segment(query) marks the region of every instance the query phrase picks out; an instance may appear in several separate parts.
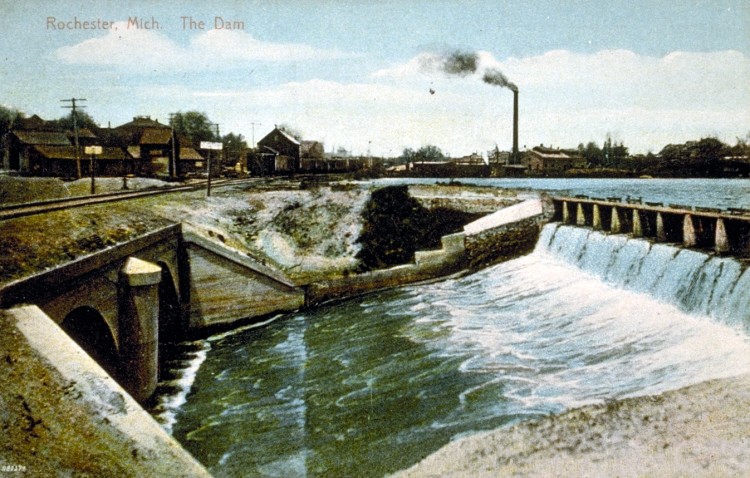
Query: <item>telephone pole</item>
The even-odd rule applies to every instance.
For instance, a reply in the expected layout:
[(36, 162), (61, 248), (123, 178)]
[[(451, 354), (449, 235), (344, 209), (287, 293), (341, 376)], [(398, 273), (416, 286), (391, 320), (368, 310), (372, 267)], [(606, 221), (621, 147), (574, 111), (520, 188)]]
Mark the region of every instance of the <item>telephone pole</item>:
[(255, 128), (256, 124), (258, 126), (262, 125), (262, 123), (256, 122), (251, 122), (252, 134), (252, 148), (255, 149)]
[(70, 103), (70, 105), (64, 105), (61, 107), (73, 110), (72, 111), (73, 125), (74, 133), (75, 149), (75, 153), (77, 173), (77, 179), (80, 179), (82, 176), (81, 167), (80, 152), (79, 137), (78, 132), (77, 121), (76, 108), (86, 108), (82, 105), (76, 105), (76, 101), (86, 101), (86, 98), (71, 98), (69, 99), (63, 99), (59, 101), (66, 103)]
[(169, 116), (170, 120), (171, 132), (171, 139), (172, 143), (171, 152), (171, 176), (173, 179), (178, 177), (176, 151), (177, 146), (176, 141), (175, 133), (174, 122), (175, 113), (170, 113)]

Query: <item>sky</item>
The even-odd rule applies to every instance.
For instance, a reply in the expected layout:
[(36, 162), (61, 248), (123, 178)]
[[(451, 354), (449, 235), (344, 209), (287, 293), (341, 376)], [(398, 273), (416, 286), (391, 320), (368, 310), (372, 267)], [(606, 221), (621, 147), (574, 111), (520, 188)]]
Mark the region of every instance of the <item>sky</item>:
[[(66, 114), (62, 98), (85, 98), (86, 111), (103, 126), (123, 124), (142, 114), (166, 123), (171, 112), (201, 110), (226, 133), (240, 133), (252, 144), (278, 125), (288, 125), (309, 140), (323, 141), (327, 151), (343, 148), (360, 155), (399, 156), (404, 149), (435, 145), (452, 157), (512, 147), (512, 90), (482, 81), (487, 72), (501, 73), (519, 89), (519, 144), (522, 149), (540, 145), (570, 148), (593, 141), (601, 146), (608, 136), (637, 153), (658, 152), (666, 145), (713, 136), (731, 145), (750, 134), (750, 0), (558, 0), (554, 1), (430, 0), (116, 1), (0, 1), (0, 104), (51, 120)], [(447, 59), (455, 52), (474, 55), (471, 71), (446, 71)]]

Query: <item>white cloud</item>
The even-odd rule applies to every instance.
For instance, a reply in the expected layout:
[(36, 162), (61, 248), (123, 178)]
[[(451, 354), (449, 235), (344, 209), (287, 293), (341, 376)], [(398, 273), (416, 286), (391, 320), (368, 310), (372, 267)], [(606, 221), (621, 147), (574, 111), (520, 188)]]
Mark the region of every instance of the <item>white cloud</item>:
[(587, 55), (555, 50), (539, 56), (498, 60), (487, 52), (479, 52), (477, 74), (452, 78), (429, 67), (424, 54), (354, 82), (314, 79), (262, 87), (240, 86), (218, 89), (180, 84), (139, 88), (127, 104), (141, 109), (132, 113), (166, 116), (170, 111), (198, 109), (223, 126), (221, 131), (234, 131), (252, 139), (252, 123), (263, 123), (255, 128), (256, 141), (276, 124), (287, 123), (297, 128), (309, 139), (323, 140), (328, 149), (340, 145), (364, 154), (370, 146), (373, 154), (399, 154), (404, 147), (416, 148), (430, 143), (455, 156), (494, 148), (511, 148), (513, 96), (509, 90), (483, 83), (480, 76), (485, 68), (497, 68), (520, 87), (520, 145), (530, 147), (540, 144), (569, 147), (595, 140), (600, 146), (608, 133), (635, 152), (659, 151), (664, 145), (713, 135), (730, 144), (750, 131), (750, 59), (735, 51), (704, 53), (675, 53), (659, 58), (639, 55), (630, 51), (614, 50)]
[[(451, 111), (456, 116), (466, 113), (479, 125), (474, 137), (478, 144), (483, 138), (480, 132), (494, 124), (507, 130), (509, 110), (507, 94), (481, 83), (482, 72), (491, 67), (505, 73), (520, 89), (521, 143), (530, 146), (542, 143), (568, 147), (592, 140), (601, 143), (608, 132), (617, 136), (635, 151), (659, 150), (664, 144), (712, 135), (732, 144), (737, 136), (744, 136), (750, 129), (750, 59), (738, 51), (701, 52), (675, 52), (660, 58), (645, 56), (626, 50), (605, 50), (590, 55), (556, 49), (534, 57), (497, 60), (488, 52), (478, 52), (478, 72), (467, 78), (448, 79), (438, 69), (423, 68), (434, 56), (423, 54), (401, 64), (377, 71), (372, 77), (376, 81), (396, 85), (438, 85), (453, 92), (462, 91), (465, 98), (476, 103), (467, 108), (465, 103), (455, 105), (467, 109)], [(496, 108), (482, 108), (487, 102), (496, 104)], [(497, 141), (506, 147), (508, 142), (501, 136)]]
[(54, 53), (55, 58), (69, 64), (101, 65), (140, 70), (144, 69), (161, 71), (172, 70), (190, 71), (210, 66), (214, 68), (236, 68), (253, 61), (299, 61), (346, 58), (354, 55), (337, 50), (328, 50), (318, 49), (309, 45), (293, 43), (274, 43), (261, 41), (246, 32), (226, 30), (208, 30), (193, 37), (188, 46), (181, 46), (163, 34), (152, 30), (129, 28), (127, 22), (116, 22), (106, 35), (89, 39), (77, 44), (58, 48)]

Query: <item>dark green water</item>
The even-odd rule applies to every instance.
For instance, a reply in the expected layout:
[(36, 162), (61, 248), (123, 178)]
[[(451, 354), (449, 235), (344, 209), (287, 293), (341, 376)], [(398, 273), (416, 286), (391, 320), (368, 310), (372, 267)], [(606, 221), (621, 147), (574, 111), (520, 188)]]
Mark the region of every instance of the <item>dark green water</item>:
[[(403, 329), (410, 326), (411, 317), (399, 314), (380, 315), (377, 308), (363, 307), (362, 302), (351, 302), (319, 310), (306, 316), (290, 316), (266, 327), (227, 337), (212, 344), (210, 359), (204, 363), (194, 383), (191, 399), (184, 409), (174, 435), (219, 476), (379, 476), (408, 466), (467, 429), (496, 427), (518, 417), (465, 416), (463, 409), (472, 404), (461, 403), (462, 392), (486, 383), (489, 377), (459, 372), (460, 365), (469, 357), (468, 353), (438, 354), (424, 343), (403, 336)], [(374, 300), (392, 301), (407, 292), (398, 292), (370, 298)], [(441, 332), (426, 327), (420, 332), (426, 342)]]
[(731, 261), (649, 244), (575, 229), (546, 226), (535, 253), (462, 278), (375, 294), (312, 311), (284, 316), (263, 327), (216, 336), (192, 345), (188, 366), (201, 363), (190, 390), (184, 403), (176, 401), (170, 412), (176, 416), (173, 435), (217, 477), (379, 477), (410, 466), (455, 438), (593, 402), (661, 392), (708, 379), (750, 371), (750, 343), (744, 331), (749, 273)]

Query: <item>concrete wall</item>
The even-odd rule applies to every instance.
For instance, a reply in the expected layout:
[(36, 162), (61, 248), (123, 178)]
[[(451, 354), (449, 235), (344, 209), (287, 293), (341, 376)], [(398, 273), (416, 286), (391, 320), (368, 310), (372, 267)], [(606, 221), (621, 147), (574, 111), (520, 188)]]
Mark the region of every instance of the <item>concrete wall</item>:
[(306, 305), (310, 306), (331, 300), (338, 300), (368, 292), (441, 277), (469, 269), (476, 269), (525, 254), (531, 251), (536, 243), (542, 227), (554, 213), (551, 203), (544, 198), (526, 201), (501, 209), (466, 226), (464, 232), (448, 235), (441, 238), (442, 249), (426, 251), (416, 251), (415, 256), (415, 263), (344, 277), (340, 279), (309, 284), (306, 288)]
[(271, 313), (297, 310), (304, 304), (304, 292), (279, 273), (259, 263), (248, 256), (214, 241), (202, 237), (190, 231), (184, 231), (185, 249), (188, 256), (190, 289), (189, 294), (189, 331), (195, 331), (213, 326), (230, 324), (239, 320), (267, 315)]
[(3, 438), (0, 442), (0, 464), (24, 467), (27, 472), (22, 476), (161, 477), (175, 476), (210, 477), (207, 471), (158, 425), (150, 415), (44, 313), (36, 306), (24, 306), (0, 312), (0, 347), (4, 362), (0, 370), (0, 424), (3, 430)]
[(547, 223), (554, 214), (553, 205), (545, 198), (525, 201), (482, 218), (464, 227), (466, 235), (465, 245), (466, 251), (466, 261), (469, 268), (475, 270), (529, 253), (533, 251), (543, 225)]

